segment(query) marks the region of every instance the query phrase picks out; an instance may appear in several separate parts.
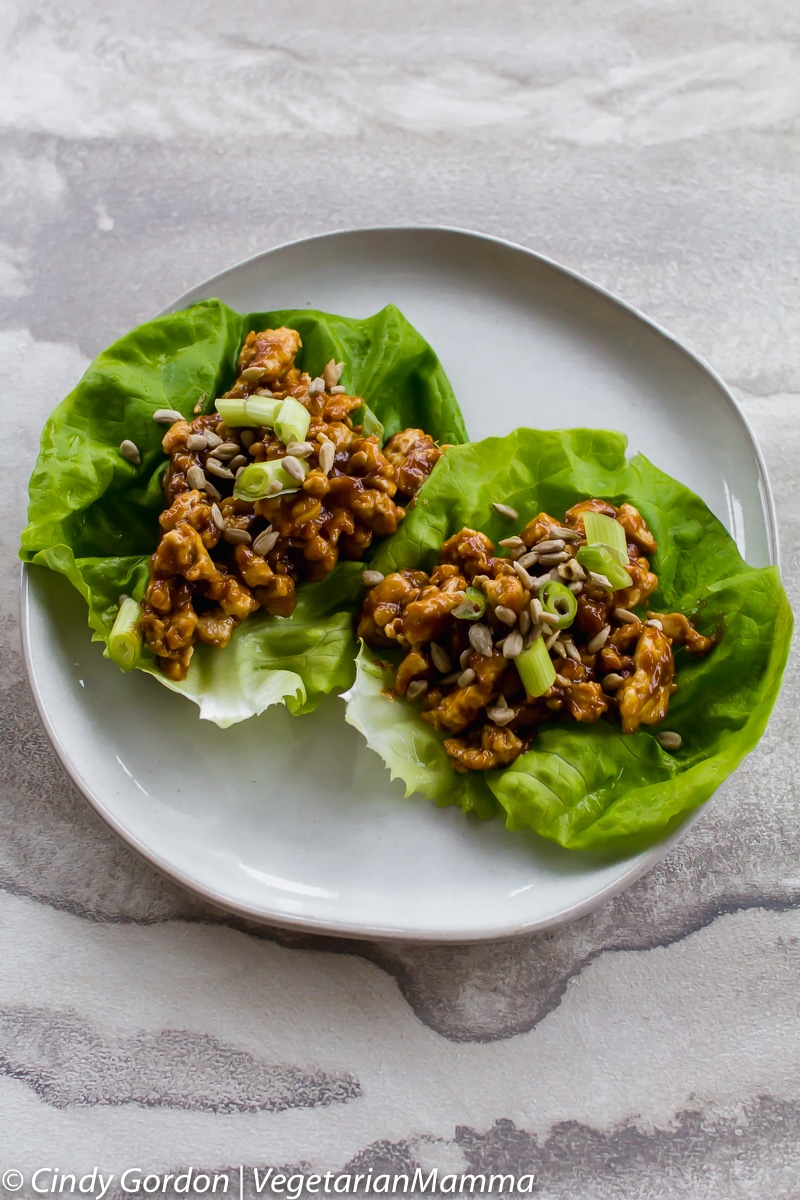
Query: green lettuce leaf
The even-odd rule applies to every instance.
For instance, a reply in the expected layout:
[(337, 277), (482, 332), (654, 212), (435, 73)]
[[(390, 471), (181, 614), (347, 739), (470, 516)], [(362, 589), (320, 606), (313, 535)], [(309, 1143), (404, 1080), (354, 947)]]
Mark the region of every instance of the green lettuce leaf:
[[(531, 829), (565, 847), (577, 849), (633, 849), (662, 835), (689, 811), (704, 802), (758, 741), (772, 709), (789, 649), (793, 618), (776, 568), (753, 569), (742, 560), (731, 537), (698, 496), (640, 456), (626, 462), (626, 437), (618, 433), (583, 429), (541, 432), (523, 429), (506, 436), (450, 449), (421, 491), (414, 508), (396, 534), (380, 547), (371, 566), (385, 573), (404, 567), (432, 568), (444, 540), (464, 525), (484, 530), (496, 543), (544, 509), (557, 519), (578, 500), (592, 496), (631, 501), (642, 511), (660, 546), (652, 561), (660, 583), (650, 608), (692, 614), (700, 631), (723, 635), (708, 658), (695, 660), (680, 648), (676, 653), (679, 690), (672, 700), (666, 727), (681, 734), (684, 747), (673, 755), (661, 749), (652, 730), (625, 736), (612, 724), (547, 723), (526, 753), (507, 768), (466, 777), (452, 769), (442, 747), (443, 737), (420, 720), (417, 707), (384, 694), (393, 677), (388, 650), (381, 662), (366, 646), (360, 650), (356, 682), (347, 697), (347, 720), (359, 729), (397, 777), (439, 804), (456, 804), (485, 816), (493, 802), (511, 830)], [(519, 521), (511, 523), (492, 509), (493, 501), (503, 501), (519, 511)]]
[[(54, 410), (43, 431), (38, 459), (29, 486), (29, 523), (22, 535), (21, 558), (64, 574), (86, 599), (94, 639), (107, 642), (121, 591), (140, 599), (148, 582), (148, 560), (159, 539), (158, 517), (164, 506), (161, 482), (166, 462), (160, 443), (166, 427), (153, 423), (152, 414), (159, 408), (175, 409), (191, 420), (200, 401), (209, 412), (215, 399), (232, 384), (240, 343), (250, 330), (285, 325), (299, 330), (304, 343), (297, 362), (315, 376), (332, 357), (345, 363), (341, 382), (354, 394), (362, 395), (388, 436), (407, 426), (421, 427), (443, 442), (463, 442), (467, 435), (453, 391), (431, 347), (393, 305), (366, 319), (353, 319), (304, 309), (242, 315), (213, 298), (139, 326), (97, 357), (72, 393)], [(145, 651), (138, 667), (198, 704), (201, 716), (225, 727), (283, 701), (293, 713), (309, 712), (324, 695), (352, 683), (356, 650), (351, 625), (360, 594), (360, 564), (340, 563), (325, 581), (299, 588), (297, 609), (289, 619), (257, 614), (238, 627), (224, 651), (198, 645), (186, 680), (174, 684), (161, 674)], [(119, 443), (127, 437), (139, 447), (142, 463), (136, 466), (120, 456)]]

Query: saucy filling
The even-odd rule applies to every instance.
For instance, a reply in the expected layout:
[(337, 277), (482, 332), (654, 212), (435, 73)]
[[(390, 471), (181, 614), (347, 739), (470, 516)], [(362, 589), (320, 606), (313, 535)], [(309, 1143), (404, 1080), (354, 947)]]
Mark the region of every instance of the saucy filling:
[[(185, 678), (196, 643), (225, 647), (236, 625), (259, 609), (285, 618), (293, 612), (299, 583), (324, 579), (341, 558), (360, 560), (375, 538), (393, 534), (405, 515), (404, 504), (416, 494), (443, 451), (422, 429), (408, 429), (394, 435), (385, 446), (352, 418), (364, 401), (338, 384), (343, 364), (331, 361), (315, 380), (295, 365), (301, 339), (295, 330), (281, 328), (249, 333), (241, 349), (234, 387), (219, 402), (223, 413), (241, 412), (227, 423), (219, 411), (170, 424), (161, 444), (170, 461), (163, 481), (167, 506), (159, 518), (162, 536), (150, 563), (150, 580), (142, 606), (141, 631), (161, 670), (174, 681)], [(247, 403), (254, 413), (288, 398), (300, 405), (300, 423), (246, 424)], [(258, 498), (245, 498), (244, 484), (255, 464), (276, 463), (272, 477)], [(257, 479), (269, 479), (271, 467), (256, 469)], [(291, 429), (297, 427), (303, 436), (292, 441)]]
[[(373, 647), (397, 646), (405, 652), (394, 679), (393, 693), (419, 703), (423, 720), (447, 735), (443, 744), (457, 771), (485, 770), (508, 765), (527, 749), (541, 724), (555, 716), (584, 723), (605, 719), (619, 723), (626, 734), (664, 721), (676, 686), (676, 646), (695, 656), (707, 655), (716, 642), (698, 633), (684, 614), (649, 611), (647, 601), (659, 585), (648, 558), (658, 547), (639, 510), (627, 503), (617, 507), (602, 499), (588, 499), (569, 508), (561, 524), (544, 511), (500, 544), (507, 553), (499, 557), (488, 536), (465, 527), (445, 542), (434, 571), (404, 570), (385, 576), (366, 593), (358, 633)], [(609, 526), (613, 548), (587, 538), (586, 519), (594, 514), (612, 520), (620, 529)], [(666, 732), (659, 735), (665, 748), (678, 748), (680, 735)], [(517, 515), (504, 505), (495, 506), (508, 517)]]

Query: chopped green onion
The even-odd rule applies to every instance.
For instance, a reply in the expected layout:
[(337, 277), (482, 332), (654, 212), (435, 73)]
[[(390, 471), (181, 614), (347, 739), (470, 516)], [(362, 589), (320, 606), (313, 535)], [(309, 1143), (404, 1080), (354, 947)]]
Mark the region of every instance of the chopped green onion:
[(384, 427), (367, 403), (363, 402), (361, 406), (354, 415), (354, 423), (360, 423), (362, 427), (362, 437), (368, 437), (373, 436), (377, 437), (379, 444), (383, 445)]
[(616, 560), (605, 546), (582, 546), (577, 553), (577, 559), (580, 564), (589, 571), (606, 576), (614, 591), (620, 590), (631, 586), (631, 577), (627, 570)]
[(584, 526), (587, 544), (591, 546), (599, 546), (605, 548), (623, 567), (629, 560), (625, 531), (619, 522), (615, 519), (603, 514), (587, 511), (584, 515)]
[(486, 607), (486, 597), (483, 592), (473, 587), (468, 587), (464, 593), (464, 600), (452, 611), (452, 615), (458, 619), (471, 620), (478, 620), (483, 614)]
[(556, 671), (543, 638), (539, 637), (530, 647), (524, 650), (513, 660), (516, 666), (527, 695), (532, 699), (546, 693), (552, 685), (556, 677)]
[(139, 603), (127, 596), (122, 602), (108, 638), (107, 647), (109, 656), (122, 670), (126, 671), (134, 667), (139, 658), (142, 644), (142, 636), (140, 627), (141, 607)]
[(563, 584), (554, 581), (545, 585), (540, 594), (540, 601), (545, 611), (559, 618), (556, 628), (565, 629), (572, 624), (577, 612), (578, 605), (576, 596)]
[(285, 401), (266, 396), (252, 395), (244, 398), (221, 398), (215, 401), (215, 407), (225, 424), (230, 427), (243, 427), (274, 426), (277, 414)]
[[(250, 502), (276, 495), (300, 491), (301, 484), (286, 472), (279, 458), (268, 461), (253, 463), (245, 467), (235, 480), (233, 491), (233, 498)], [(305, 475), (310, 468), (305, 460), (298, 460)], [(276, 490), (271, 486), (276, 480), (280, 485), (280, 489)]]
[(282, 401), (274, 423), (274, 428), (277, 435), (283, 443), (288, 445), (292, 441), (300, 442), (304, 441), (310, 425), (311, 419), (310, 413), (299, 401), (292, 397), (288, 397)]

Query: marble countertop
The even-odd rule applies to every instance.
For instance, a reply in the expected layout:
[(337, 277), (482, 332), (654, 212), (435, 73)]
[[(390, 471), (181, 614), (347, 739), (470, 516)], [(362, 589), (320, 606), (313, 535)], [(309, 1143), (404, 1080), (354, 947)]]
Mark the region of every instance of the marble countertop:
[(4, 1132), (0, 1169), (23, 1172), (0, 1182), (0, 1195), (32, 1196), (35, 1168), (114, 1174), (108, 1196), (124, 1195), (119, 1173), (287, 1166), (309, 1170), (535, 1172), (537, 1195), (552, 1200), (671, 1197), (760, 1200), (800, 1196), (798, 744), (796, 660), (763, 741), (661, 866), (592, 915), (544, 936), (471, 947), (424, 947), (295, 936), (228, 918), (159, 877), (107, 830), (60, 769), (32, 706), (18, 643), (15, 555), (27, 481), (44, 417), (106, 343), (206, 276), (273, 244), (335, 227), (408, 223), (457, 224), (510, 238), (560, 260), (639, 306), (710, 361), (734, 389), (761, 444), (776, 493), (786, 586), (796, 607), (800, 577), (800, 510), (796, 498), (800, 444), (800, 253), (797, 232), (800, 22), (785, 0), (540, 3), (360, 3), (356, 0), (207, 4), (154, 0), (127, 5), (1, 3), (5, 47), (0, 83), (0, 347), (10, 428), (0, 451), (11, 489), (2, 537), (2, 845), (0, 849), (0, 1106)]

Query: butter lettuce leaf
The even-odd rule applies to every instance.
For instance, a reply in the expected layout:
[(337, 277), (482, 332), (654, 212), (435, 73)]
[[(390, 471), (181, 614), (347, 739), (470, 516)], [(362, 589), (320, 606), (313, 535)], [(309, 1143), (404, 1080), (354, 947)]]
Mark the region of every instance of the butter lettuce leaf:
[[(107, 642), (121, 591), (140, 599), (148, 582), (148, 560), (159, 539), (158, 517), (164, 506), (161, 482), (166, 462), (160, 443), (166, 428), (151, 419), (158, 408), (175, 409), (191, 420), (199, 403), (206, 412), (233, 381), (240, 343), (250, 330), (285, 325), (299, 330), (304, 344), (297, 362), (315, 376), (331, 357), (345, 364), (341, 382), (351, 393), (363, 396), (388, 435), (408, 426), (422, 427), (438, 440), (451, 443), (467, 440), (462, 416), (444, 371), (430, 346), (393, 305), (364, 320), (303, 309), (241, 315), (213, 298), (139, 326), (99, 355), (81, 380), (47, 420), (29, 487), (29, 522), (22, 535), (21, 559), (63, 573), (85, 598), (94, 639)], [(167, 681), (146, 651), (138, 667), (196, 703), (202, 717), (226, 727), (282, 701), (294, 714), (312, 711), (324, 694), (347, 687), (353, 680), (356, 649), (351, 620), (360, 598), (360, 564), (340, 563), (324, 582), (299, 587), (297, 610), (287, 619), (257, 613), (238, 627), (224, 651), (198, 645), (186, 681)], [(122, 439), (131, 439), (140, 450), (141, 464), (130, 464), (118, 451)]]
[[(347, 697), (347, 720), (361, 730), (395, 776), (439, 804), (455, 804), (487, 815), (490, 794), (511, 830), (529, 829), (565, 847), (576, 849), (633, 849), (663, 835), (692, 809), (703, 803), (758, 742), (777, 696), (791, 638), (792, 614), (776, 568), (751, 569), (742, 559), (730, 535), (699, 497), (639, 455), (628, 462), (624, 434), (597, 430), (520, 431), (449, 450), (419, 494), (416, 505), (396, 534), (380, 547), (371, 566), (385, 573), (404, 567), (432, 568), (444, 540), (464, 525), (484, 530), (496, 543), (544, 509), (558, 520), (575, 502), (593, 495), (632, 503), (642, 511), (660, 546), (652, 561), (660, 583), (650, 608), (687, 613), (703, 633), (722, 635), (709, 657), (696, 661), (681, 648), (676, 651), (678, 689), (664, 726), (681, 734), (684, 746), (672, 755), (660, 748), (653, 729), (623, 736), (618, 726), (603, 721), (590, 725), (552, 721), (543, 727), (528, 751), (506, 769), (482, 773), (477, 780), (454, 771), (442, 747), (443, 737), (420, 720), (418, 707), (386, 695), (392, 676), (388, 654), (361, 647), (356, 682)], [(520, 521), (511, 523), (491, 507), (498, 500), (517, 509)]]

